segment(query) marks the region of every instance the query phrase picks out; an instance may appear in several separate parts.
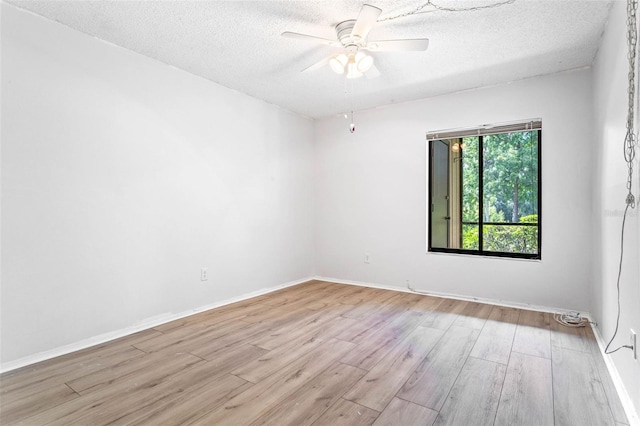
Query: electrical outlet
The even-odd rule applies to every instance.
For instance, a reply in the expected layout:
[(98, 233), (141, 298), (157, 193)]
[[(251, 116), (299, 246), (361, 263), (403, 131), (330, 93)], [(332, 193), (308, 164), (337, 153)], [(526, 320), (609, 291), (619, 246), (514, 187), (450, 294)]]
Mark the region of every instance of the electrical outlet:
[(208, 269), (206, 268), (201, 268), (201, 281), (207, 281), (208, 279)]
[(637, 340), (637, 336), (636, 332), (632, 329), (630, 329), (630, 344), (632, 347), (633, 356), (634, 360), (638, 359), (637, 355), (638, 351)]
[(369, 264), (370, 262), (370, 255), (369, 253), (365, 253), (364, 256), (364, 263), (365, 263)]

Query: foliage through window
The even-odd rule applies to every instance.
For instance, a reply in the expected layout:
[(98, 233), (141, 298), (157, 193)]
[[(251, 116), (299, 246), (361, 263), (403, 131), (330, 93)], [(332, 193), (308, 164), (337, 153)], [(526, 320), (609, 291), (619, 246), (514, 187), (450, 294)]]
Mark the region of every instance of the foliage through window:
[(462, 253), (540, 259), (541, 255), (540, 201), (540, 159), (541, 121), (530, 122), (460, 131), (450, 131), (429, 134), (429, 211), (428, 243), (429, 251)]

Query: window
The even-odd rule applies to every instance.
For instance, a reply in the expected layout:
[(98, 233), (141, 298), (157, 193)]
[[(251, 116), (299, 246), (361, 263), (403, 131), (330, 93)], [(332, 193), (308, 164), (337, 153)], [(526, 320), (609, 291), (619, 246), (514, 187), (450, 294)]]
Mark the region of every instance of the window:
[(428, 249), (432, 252), (459, 253), (533, 259), (541, 259), (541, 167), (540, 156), (541, 134), (541, 120), (533, 120), (525, 122), (427, 134), (429, 145), (429, 192)]

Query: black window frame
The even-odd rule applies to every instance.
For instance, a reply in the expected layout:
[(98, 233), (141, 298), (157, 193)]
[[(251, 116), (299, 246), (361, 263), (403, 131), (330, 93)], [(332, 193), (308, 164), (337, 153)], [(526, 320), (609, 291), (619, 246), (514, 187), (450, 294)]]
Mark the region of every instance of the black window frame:
[[(541, 127), (529, 130), (523, 129), (518, 132), (531, 131), (537, 131), (537, 159), (538, 163), (537, 176), (538, 181), (537, 190), (537, 224), (529, 224), (505, 222), (496, 223), (484, 221), (481, 213), (478, 218), (478, 250), (470, 249), (454, 248), (432, 247), (432, 232), (431, 207), (433, 202), (432, 197), (432, 176), (434, 156), (433, 155), (434, 143), (441, 140), (455, 139), (457, 136), (439, 137), (435, 134), (427, 135), (428, 143), (428, 188), (427, 229), (427, 252), (440, 253), (465, 254), (492, 257), (538, 260), (542, 260), (542, 129)], [(526, 226), (536, 226), (538, 230), (537, 237), (537, 253), (520, 253), (489, 251), (483, 249), (483, 225)], [(484, 137), (493, 134), (504, 134), (510, 132), (494, 132), (478, 135), (479, 142), (478, 153), (478, 180), (479, 192), (478, 196), (479, 206), (479, 212), (483, 212), (484, 202), (484, 148), (483, 141)], [(467, 224), (476, 225), (476, 222), (462, 222), (462, 208), (460, 208), (460, 226)], [(460, 185), (463, 186), (462, 168), (460, 168)], [(460, 205), (462, 206), (463, 191), (459, 191)]]

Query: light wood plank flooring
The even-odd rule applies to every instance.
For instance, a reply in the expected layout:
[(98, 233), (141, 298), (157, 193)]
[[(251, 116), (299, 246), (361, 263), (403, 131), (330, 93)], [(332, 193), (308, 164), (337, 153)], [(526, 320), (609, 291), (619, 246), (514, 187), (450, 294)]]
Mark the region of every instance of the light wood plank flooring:
[(550, 314), (406, 293), (313, 281), (297, 286), (195, 315), (94, 347), (0, 375), (0, 423), (32, 425), (365, 425), (623, 425), (628, 423), (590, 328), (566, 328), (554, 322)]

